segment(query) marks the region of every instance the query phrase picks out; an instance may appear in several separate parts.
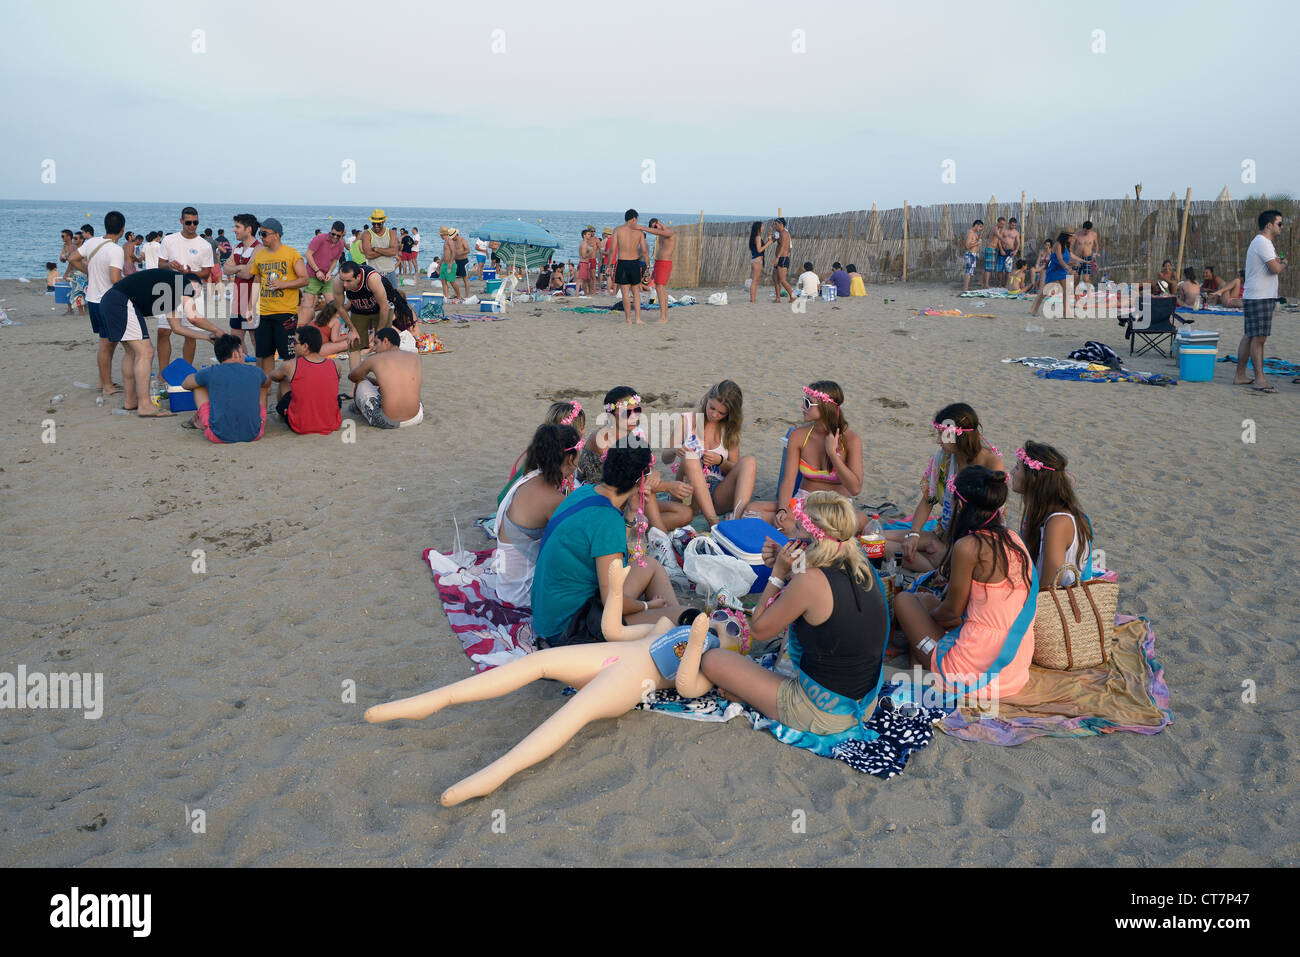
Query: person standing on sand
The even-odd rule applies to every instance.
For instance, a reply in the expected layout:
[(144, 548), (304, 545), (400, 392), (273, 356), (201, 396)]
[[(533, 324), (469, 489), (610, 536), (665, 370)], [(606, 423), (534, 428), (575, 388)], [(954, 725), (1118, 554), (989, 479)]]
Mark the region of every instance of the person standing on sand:
[[(362, 415), (367, 423), (380, 429), (393, 429), (417, 425), (423, 420), (424, 412), (420, 398), (423, 356), (400, 350), (400, 336), (394, 328), (384, 327), (375, 334), (374, 353), (358, 365), (359, 352), (349, 351), (349, 380), (356, 384), (352, 409)], [(368, 378), (369, 373), (374, 375), (374, 381)]]
[(306, 262), (309, 280), (300, 298), (298, 310), (298, 326), (308, 325), (314, 315), (318, 302), (323, 301), (330, 292), (333, 285), (331, 276), (344, 251), (343, 239), (346, 234), (345, 225), (340, 221), (334, 221), (329, 232), (317, 234), (309, 243), (306, 256)]
[(613, 295), (613, 274), (615, 266), (615, 261), (613, 253), (613, 229), (605, 226), (601, 234), (603, 238), (600, 261), (600, 273), (601, 285), (605, 294)]
[[(1264, 342), (1271, 333), (1271, 326), (1279, 289), (1278, 276), (1286, 266), (1277, 253), (1274, 244), (1282, 231), (1283, 217), (1279, 210), (1266, 210), (1258, 215), (1259, 232), (1251, 242), (1246, 255), (1245, 278), (1242, 296), (1242, 308), (1244, 315), (1244, 333), (1238, 347), (1238, 354), (1234, 384), (1249, 385), (1256, 391), (1263, 393), (1277, 393), (1277, 388), (1265, 382), (1263, 375)], [(1254, 365), (1254, 380), (1247, 379), (1247, 359)]]
[(631, 324), (635, 315), (635, 324), (641, 324), (639, 287), (641, 283), (642, 264), (649, 255), (644, 233), (638, 223), (638, 212), (634, 209), (628, 209), (625, 214), (625, 224), (613, 230), (612, 247), (617, 259), (614, 281), (622, 293), (626, 321)]
[(125, 253), (116, 243), (124, 229), (125, 218), (119, 211), (111, 211), (104, 217), (105, 237), (88, 239), (80, 249), (74, 249), (69, 258), (70, 264), (87, 275), (86, 302), (94, 334), (99, 337), (97, 359), (100, 393), (106, 396), (116, 395), (121, 391), (111, 380), (112, 360), (117, 344), (107, 338), (100, 317), (100, 303), (105, 293), (123, 278)]
[(253, 332), (259, 323), (257, 312), (257, 302), (254, 298), (255, 283), (250, 279), (239, 278), (239, 271), (249, 263), (262, 245), (256, 234), (260, 226), (256, 217), (248, 212), (233, 216), (233, 231), (238, 245), (233, 248), (231, 256), (227, 261), (228, 271), (233, 278), (233, 287), (229, 323), (232, 334), (241, 338), (244, 354), (255, 352), (255, 341)]
[[(1002, 252), (1003, 258), (1001, 270), (1007, 278), (1014, 272), (1016, 268), (1015, 264), (1020, 252), (1022, 239), (1016, 218), (1012, 217), (1008, 222), (1003, 234), (1002, 245)], [(1008, 283), (1004, 278), (1003, 285)]]
[(278, 219), (268, 218), (261, 222), (259, 235), (264, 245), (236, 275), (246, 279), (258, 278), (260, 285), (258, 324), (254, 333), (255, 353), (261, 368), (268, 376), (274, 367), (277, 352), (282, 362), (294, 357), (293, 335), (297, 327), (300, 290), (310, 282), (307, 267), (298, 251), (282, 242), (282, 227)]
[(595, 294), (596, 271), (595, 266), (598, 253), (598, 244), (596, 240), (594, 227), (589, 226), (583, 230), (579, 251), (578, 277), (580, 285), (580, 292), (585, 295), (590, 296)]
[(470, 248), (468, 240), (461, 236), (456, 228), (452, 227), (448, 231), (454, 251), (454, 258), (456, 269), (454, 287), (460, 290), (462, 299), (467, 299), (469, 295), (469, 288), (468, 267), (470, 252)]
[(396, 231), (385, 227), (386, 213), (381, 209), (375, 209), (370, 216), (370, 227), (361, 234), (361, 250), (367, 264), (378, 270), (395, 285), (399, 284), (396, 260), (399, 249)]
[(418, 277), (419, 271), (420, 236), (418, 227), (412, 227), (412, 234), (413, 242), (412, 246), (411, 275)]
[(1085, 220), (1080, 230), (1072, 237), (1070, 249), (1071, 258), (1078, 262), (1078, 279), (1080, 283), (1087, 281), (1093, 273), (1099, 273), (1100, 248), (1098, 236), (1090, 220)]
[(778, 304), (781, 300), (781, 293), (783, 289), (789, 296), (792, 303), (795, 297), (794, 291), (788, 280), (788, 272), (792, 242), (792, 238), (784, 218), (777, 218), (773, 224), (773, 228), (777, 245), (776, 263), (774, 267), (774, 287)]
[[(160, 253), (159, 268), (195, 274), (204, 285), (210, 280), (214, 259), (212, 246), (198, 234), (199, 217), (196, 208), (187, 206), (181, 211), (180, 220), (182, 231), (164, 236)], [(170, 330), (159, 327), (157, 353), (160, 373), (171, 361)], [(207, 337), (185, 337), (182, 352), (186, 361), (192, 365), (195, 359), (197, 338)], [(205, 315), (203, 294), (195, 295), (195, 303), (199, 312)], [(196, 331), (201, 331), (189, 323), (188, 319), (182, 316), (181, 325)]]
[(653, 274), (653, 282), (661, 315), (659, 322), (666, 322), (668, 305), (667, 286), (672, 270), (672, 259), (675, 248), (676, 237), (674, 231), (657, 218), (652, 218), (647, 225), (641, 229), (658, 237), (655, 247)]
[(970, 281), (974, 274), (979, 260), (979, 251), (984, 225), (982, 220), (976, 218), (966, 235), (964, 246), (964, 283), (963, 290), (968, 292)]

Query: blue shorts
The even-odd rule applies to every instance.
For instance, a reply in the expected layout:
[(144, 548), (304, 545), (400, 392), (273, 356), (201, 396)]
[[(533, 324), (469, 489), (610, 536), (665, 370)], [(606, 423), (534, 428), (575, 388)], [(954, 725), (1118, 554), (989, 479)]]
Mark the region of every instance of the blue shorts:
[(999, 262), (997, 272), (1010, 273), (1014, 271), (1014, 254), (1005, 254), (999, 258)]
[(978, 261), (976, 254), (969, 250), (964, 253), (964, 261), (965, 275), (970, 276), (974, 275)]
[(102, 338), (106, 338), (100, 318), (100, 304), (87, 301), (86, 305), (90, 320), (93, 333)]

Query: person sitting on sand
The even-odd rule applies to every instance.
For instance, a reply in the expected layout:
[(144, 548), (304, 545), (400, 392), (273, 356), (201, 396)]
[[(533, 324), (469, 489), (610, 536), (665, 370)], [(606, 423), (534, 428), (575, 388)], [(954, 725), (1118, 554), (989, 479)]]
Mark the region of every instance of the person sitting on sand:
[[(578, 430), (580, 438), (585, 431), (586, 419), (581, 405), (577, 400), (553, 402), (544, 417), (543, 425), (554, 425), (571, 426)], [(519, 456), (512, 467), (506, 483), (497, 497), (497, 505), (501, 503), (510, 489), (520, 478), (519, 468), (529, 454), (526, 448)], [(574, 477), (574, 472), (570, 472), (566, 482), (566, 493), (574, 488), (577, 483)], [(581, 445), (577, 452), (583, 451)], [(577, 459), (575, 458), (575, 472)]]
[[(1068, 463), (1064, 455), (1051, 446), (1027, 440), (1017, 453), (1010, 475), (1011, 490), (1022, 496), (1023, 507), (1020, 534), (1031, 556), (1036, 556), (1034, 564), (1038, 573), (1040, 590), (1050, 589), (1063, 565), (1072, 564), (1085, 573), (1090, 565), (1092, 533), (1091, 523), (1078, 502), (1073, 484), (1066, 472)], [(1062, 586), (1074, 585), (1075, 575), (1067, 570), (1061, 579)]]
[[(648, 439), (638, 427), (642, 413), (640, 396), (630, 387), (620, 386), (610, 390), (604, 397), (604, 414), (598, 417), (598, 428), (585, 439), (574, 480), (579, 484), (589, 484), (599, 481), (603, 471), (603, 462), (608, 451), (611, 447), (638, 445), (648, 447)], [(689, 522), (693, 516), (693, 511), (682, 503), (692, 489), (684, 482), (664, 482), (659, 471), (651, 471), (644, 484), (646, 493), (645, 514), (652, 526), (666, 532)], [(661, 490), (675, 496), (676, 501), (660, 502), (656, 496)]]
[[(652, 468), (653, 457), (649, 447), (617, 445), (610, 448), (603, 462), (600, 483), (577, 488), (556, 510), (543, 531), (531, 591), (533, 629), (539, 640), (554, 646), (605, 640), (601, 630), (602, 594), (606, 594), (611, 564), (621, 565), (628, 548), (623, 509), (639, 490)], [(681, 612), (665, 569), (656, 560), (642, 556), (636, 559), (620, 595), (625, 622), (648, 624), (663, 616), (675, 621)]]
[(1003, 508), (1008, 494), (1007, 473), (975, 465), (962, 469), (950, 483), (958, 503), (944, 536), (945, 549), (938, 568), (948, 584), (942, 598), (928, 592), (896, 594), (893, 613), (908, 643), (913, 663), (926, 667), (940, 677), (946, 692), (1000, 699), (1014, 696), (1028, 679), (1034, 649), (1032, 613), (1036, 597), (1033, 562), (1021, 539), (1003, 524)]
[(792, 498), (804, 498), (816, 491), (833, 491), (851, 498), (861, 492), (863, 479), (862, 441), (859, 435), (848, 428), (843, 412), (844, 396), (839, 384), (829, 380), (819, 380), (803, 388), (803, 417), (805, 424), (789, 432), (783, 473), (780, 479), (776, 502), (753, 502), (748, 506), (789, 534), (795, 520), (789, 505)]
[[(959, 402), (945, 406), (937, 412), (932, 423), (938, 449), (933, 455), (921, 481), (921, 498), (913, 513), (910, 530), (886, 530), (887, 545), (903, 551), (905, 568), (917, 571), (930, 571), (938, 566), (946, 550), (945, 533), (950, 524), (954, 508), (954, 497), (947, 480), (972, 464), (992, 470), (1003, 470), (1005, 466), (998, 450), (984, 438), (978, 415), (968, 404)], [(942, 504), (936, 531), (923, 530), (932, 509)]]
[(859, 273), (855, 264), (849, 264), (847, 270), (850, 280), (850, 290), (849, 295), (852, 297), (864, 297), (866, 294), (864, 277)]
[(812, 262), (805, 261), (803, 265), (803, 271), (797, 278), (798, 295), (805, 298), (817, 298), (820, 288), (820, 278), (814, 270)]
[[(714, 385), (701, 400), (698, 413), (687, 417), (688, 429), (685, 445), (664, 453), (663, 460), (669, 464), (680, 458), (677, 476), (691, 488), (691, 502), (685, 503), (692, 513), (701, 512), (711, 527), (719, 523), (719, 514), (733, 511), (734, 517), (742, 517), (752, 496), (757, 474), (757, 462), (753, 456), (740, 456), (739, 449), (743, 419), (743, 395), (739, 386), (731, 380), (725, 380)], [(694, 422), (702, 422), (702, 431), (694, 432)]]
[(259, 366), (245, 362), (241, 339), (228, 332), (217, 337), (213, 345), (218, 364), (207, 365), (186, 377), (180, 386), (193, 392), (197, 410), (191, 420), (182, 423), (184, 427), (201, 431), (209, 441), (220, 445), (260, 440), (264, 430), (269, 379)]
[(386, 326), (375, 333), (374, 353), (358, 364), (358, 352), (348, 352), (350, 371), (347, 378), (356, 385), (352, 407), (371, 425), (383, 429), (392, 429), (413, 426), (423, 421), (424, 412), (420, 398), (422, 374), (422, 356), (400, 350), (400, 336), (396, 330)]
[(831, 283), (836, 287), (837, 297), (848, 297), (851, 293), (851, 286), (852, 282), (849, 273), (843, 269), (841, 263), (837, 261), (833, 263), (831, 272), (827, 276), (825, 281)]
[(1163, 263), (1160, 271), (1156, 278), (1150, 281), (1153, 296), (1174, 296), (1176, 292), (1176, 280), (1173, 264), (1171, 260), (1166, 259)]
[(530, 592), (544, 528), (568, 493), (581, 443), (581, 434), (573, 426), (545, 424), (537, 428), (525, 455), (524, 474), (507, 491), (499, 505), (495, 520), (497, 546), (489, 566), (490, 581), (500, 599), (519, 608), (530, 607)]
[(1200, 284), (1202, 297), (1207, 304), (1211, 294), (1219, 291), (1223, 284), (1216, 275), (1213, 266), (1205, 266), (1203, 269), (1203, 276)]
[(1238, 275), (1233, 281), (1222, 286), (1216, 291), (1208, 295), (1208, 302), (1225, 308), (1240, 309), (1242, 305), (1242, 291), (1244, 284), (1244, 270), (1238, 270)]
[[(856, 540), (859, 520), (851, 501), (835, 492), (823, 491), (811, 494), (797, 506), (791, 540), (779, 548), (770, 537), (763, 547), (763, 560), (772, 570), (748, 628), (754, 642), (760, 644), (792, 629), (790, 652), (797, 674), (790, 678), (766, 669), (748, 657), (722, 648), (704, 651), (697, 668), (707, 681), (792, 730), (815, 735), (837, 735), (856, 725), (859, 714), (871, 714), (875, 702), (864, 700), (880, 682), (889, 617), (885, 595)], [(694, 680), (694, 656), (684, 656), (678, 671), (678, 689)], [(830, 701), (843, 701), (853, 707), (827, 707)]]
[(1014, 263), (1014, 267), (1009, 276), (1007, 287), (1009, 293), (1014, 294), (1021, 294), (1027, 292), (1027, 285), (1026, 272), (1027, 264), (1024, 259), (1016, 259)]
[(1176, 298), (1178, 307), (1194, 310), (1199, 309), (1201, 300), (1200, 291), (1200, 285), (1197, 281), (1195, 269), (1187, 266), (1183, 271), (1183, 279), (1176, 288)]
[(295, 358), (280, 364), (271, 375), (271, 380), (280, 383), (280, 397), (275, 409), (292, 431), (299, 434), (329, 434), (341, 427), (341, 413), (339, 393), (339, 372), (333, 361), (322, 354), (322, 339), (320, 331), (315, 325), (305, 325), (296, 330)]
[(339, 316), (337, 303), (331, 300), (322, 304), (314, 313), (310, 323), (318, 332), (321, 338), (320, 356), (330, 357), (347, 351), (350, 343), (356, 338), (355, 333), (342, 322)]

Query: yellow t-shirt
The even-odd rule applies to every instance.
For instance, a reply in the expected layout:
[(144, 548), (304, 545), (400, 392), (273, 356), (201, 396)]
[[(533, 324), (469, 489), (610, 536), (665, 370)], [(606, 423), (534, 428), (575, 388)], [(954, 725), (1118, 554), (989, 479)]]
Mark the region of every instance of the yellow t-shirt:
[(259, 315), (288, 314), (296, 315), (299, 303), (300, 288), (280, 289), (268, 289), (268, 281), (275, 278), (291, 280), (299, 278), (294, 267), (301, 257), (297, 250), (282, 243), (274, 253), (264, 247), (258, 249), (252, 259), (252, 272), (260, 280)]

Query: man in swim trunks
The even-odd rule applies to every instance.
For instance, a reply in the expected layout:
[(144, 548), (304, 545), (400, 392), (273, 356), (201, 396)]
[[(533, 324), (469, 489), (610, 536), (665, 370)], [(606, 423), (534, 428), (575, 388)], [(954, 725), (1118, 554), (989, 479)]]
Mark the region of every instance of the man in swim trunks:
[(612, 247), (613, 228), (605, 227), (602, 234), (603, 239), (600, 256), (600, 277), (606, 294), (612, 294), (613, 274), (615, 264)]
[(372, 426), (383, 429), (393, 429), (417, 425), (423, 420), (424, 412), (420, 399), (423, 357), (400, 349), (400, 337), (396, 330), (386, 326), (375, 334), (374, 353), (362, 362), (357, 361), (359, 352), (349, 351), (349, 380), (356, 384), (352, 408)]
[(659, 322), (666, 322), (668, 305), (667, 286), (672, 271), (672, 257), (674, 253), (676, 239), (674, 231), (657, 218), (652, 218), (646, 227), (640, 227), (644, 232), (652, 233), (658, 237), (655, 248), (655, 256), (653, 272), (653, 282), (661, 315)]
[(1100, 256), (1099, 237), (1093, 228), (1093, 223), (1089, 220), (1085, 220), (1080, 230), (1074, 234), (1071, 241), (1070, 250), (1071, 258), (1078, 261), (1078, 282), (1088, 281), (1090, 275), (1099, 271), (1098, 265)]
[(636, 209), (628, 209), (625, 214), (625, 224), (612, 231), (612, 250), (617, 259), (614, 281), (623, 295), (623, 306), (627, 322), (632, 324), (634, 315), (636, 324), (642, 324), (640, 313), (640, 287), (642, 280), (642, 264), (649, 255), (644, 231), (637, 221), (638, 213)]
[[(1012, 217), (1008, 222), (1003, 232), (1001, 245), (1002, 259), (999, 270), (1008, 278), (1015, 270), (1015, 263), (1021, 248), (1021, 236), (1016, 218)], [(1008, 279), (1004, 278), (1002, 285), (1006, 285)]]
[(778, 304), (781, 300), (781, 293), (784, 288), (792, 303), (795, 297), (794, 291), (788, 280), (788, 271), (790, 260), (790, 253), (792, 246), (792, 237), (788, 229), (784, 218), (778, 218), (773, 223), (773, 230), (778, 245), (776, 261), (773, 274), (775, 291)]
[(596, 260), (598, 253), (598, 244), (595, 237), (595, 230), (593, 226), (589, 226), (583, 230), (579, 253), (578, 275), (580, 286), (580, 292), (589, 296), (594, 295), (596, 276)]
[(462, 300), (469, 297), (468, 265), (470, 253), (469, 242), (453, 227), (449, 227), (447, 237), (450, 241), (455, 267), (455, 277), (452, 288), (459, 290)]
[(964, 291), (969, 290), (969, 284), (978, 264), (978, 252), (984, 227), (983, 220), (976, 219), (966, 234), (964, 246)]

